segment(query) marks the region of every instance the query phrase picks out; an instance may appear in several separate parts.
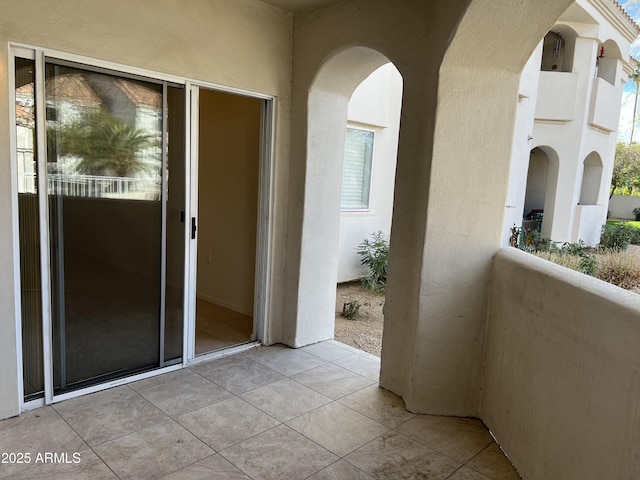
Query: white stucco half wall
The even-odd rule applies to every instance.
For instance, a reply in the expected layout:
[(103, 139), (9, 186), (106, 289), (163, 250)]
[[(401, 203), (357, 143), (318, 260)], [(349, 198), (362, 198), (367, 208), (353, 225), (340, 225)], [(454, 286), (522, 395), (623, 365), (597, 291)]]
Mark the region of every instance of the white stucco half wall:
[(480, 415), (523, 477), (528, 480), (570, 479), (591, 480), (640, 478), (640, 463), (637, 448), (640, 441), (640, 375), (636, 367), (640, 362), (640, 296), (633, 293), (509, 247), (498, 252), (494, 260), (489, 322)]

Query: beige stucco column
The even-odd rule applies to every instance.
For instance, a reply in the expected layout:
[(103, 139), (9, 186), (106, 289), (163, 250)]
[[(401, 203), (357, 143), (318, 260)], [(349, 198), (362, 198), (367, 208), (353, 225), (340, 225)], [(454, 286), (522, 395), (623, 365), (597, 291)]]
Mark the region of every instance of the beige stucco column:
[[(524, 5), (506, 1), (473, 1), (460, 24), (439, 70), (435, 124), (431, 126), (426, 113), (433, 103), (421, 100), (427, 96), (415, 88), (406, 74), (396, 187), (395, 201), (390, 256), (389, 304), (386, 310), (380, 385), (401, 395), (409, 409), (417, 412), (471, 416), (479, 416), (486, 323), (492, 259), (500, 244), (508, 180), (508, 173), (518, 93), (518, 82), (521, 69), (548, 28), (569, 4), (571, 0)], [(427, 139), (433, 127), (433, 143), (419, 141), (419, 129)]]
[[(421, 324), (420, 300), (426, 278), (423, 267), (431, 181), (431, 167), (440, 63), (465, 6), (441, 2), (417, 6), (415, 2), (380, 0), (373, 3), (360, 1), (346, 2), (299, 16), (294, 21), (294, 69), (291, 168), (289, 172), (289, 205), (288, 216), (285, 314), (282, 340), (295, 347), (326, 339), (333, 327), (335, 296), (337, 244), (339, 221), (339, 193), (348, 97), (359, 82), (385, 58), (394, 63), (404, 78), (404, 93), (391, 242), (389, 295), (385, 313), (385, 334), (382, 359), (383, 366), (381, 385), (409, 398), (413, 391), (412, 383), (421, 346), (415, 333)], [(428, 368), (439, 368), (437, 359)], [(479, 314), (473, 320), (482, 322), (484, 318)], [(472, 390), (480, 383), (476, 377)]]

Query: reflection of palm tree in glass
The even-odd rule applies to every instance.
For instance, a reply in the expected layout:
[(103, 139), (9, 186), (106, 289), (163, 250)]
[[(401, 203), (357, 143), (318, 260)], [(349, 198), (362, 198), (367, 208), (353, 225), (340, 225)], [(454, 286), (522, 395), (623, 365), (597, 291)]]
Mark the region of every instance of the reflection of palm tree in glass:
[(137, 156), (139, 152), (155, 145), (154, 136), (149, 134), (145, 131), (123, 122), (104, 110), (89, 115), (86, 120), (76, 121), (57, 127), (50, 137), (57, 140), (57, 148), (53, 149), (61, 156), (73, 155), (81, 158), (76, 167), (77, 173), (92, 175), (110, 175), (122, 177), (129, 177), (138, 172), (158, 170), (159, 166), (157, 162), (142, 159)]

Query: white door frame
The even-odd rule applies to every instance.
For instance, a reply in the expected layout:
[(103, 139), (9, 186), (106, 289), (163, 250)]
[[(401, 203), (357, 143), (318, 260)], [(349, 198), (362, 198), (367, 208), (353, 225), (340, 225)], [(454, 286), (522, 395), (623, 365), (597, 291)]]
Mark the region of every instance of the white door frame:
[[(188, 165), (187, 212), (186, 219), (188, 234), (187, 239), (185, 276), (186, 280), (185, 290), (186, 302), (185, 310), (184, 365), (192, 365), (248, 349), (260, 343), (268, 343), (268, 306), (270, 299), (270, 282), (272, 237), (273, 185), (274, 130), (275, 117), (274, 97), (204, 82), (187, 82), (187, 114), (189, 129), (187, 133), (188, 143)], [(213, 90), (262, 100), (259, 172), (258, 215), (257, 224), (254, 305), (253, 317), (254, 321), (253, 342), (196, 356), (195, 351), (196, 297), (197, 278), (198, 220), (198, 171), (199, 149), (199, 107), (200, 89)], [(191, 234), (195, 225), (195, 235)]]
[[(12, 187), (13, 243), (16, 254), (14, 261), (14, 275), (15, 298), (18, 404), (21, 412), (169, 372), (222, 355), (227, 355), (254, 345), (234, 347), (212, 354), (195, 357), (195, 291), (197, 240), (191, 240), (191, 217), (197, 218), (198, 100), (199, 87), (242, 95), (263, 100), (262, 116), (257, 245), (254, 314), (255, 342), (269, 343), (268, 322), (273, 235), (273, 184), (274, 178), (275, 96), (204, 82), (70, 53), (11, 41), (8, 47), (9, 69), (10, 132)], [(48, 232), (47, 194), (40, 199), (41, 265), (42, 288), (44, 380), (45, 390), (43, 398), (25, 402), (24, 398), (19, 249), (17, 167), (15, 119), (15, 60), (18, 56), (35, 60), (38, 75), (44, 76), (45, 57), (50, 57), (86, 65), (183, 85), (185, 89), (185, 188), (185, 254), (183, 346), (182, 362), (169, 366), (58, 395), (53, 394), (53, 374), (50, 284), (50, 268)], [(40, 156), (38, 178), (40, 192), (46, 192), (46, 147), (44, 132), (44, 99), (36, 97), (38, 125), (37, 139)], [(43, 77), (35, 82), (43, 83)]]

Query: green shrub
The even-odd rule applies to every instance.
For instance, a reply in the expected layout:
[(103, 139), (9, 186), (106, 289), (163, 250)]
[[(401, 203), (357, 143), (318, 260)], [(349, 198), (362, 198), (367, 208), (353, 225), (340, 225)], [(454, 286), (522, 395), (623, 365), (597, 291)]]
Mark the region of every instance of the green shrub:
[(640, 241), (640, 230), (630, 225), (623, 223), (617, 224), (607, 224), (603, 226), (600, 241), (600, 246), (602, 249), (614, 251), (624, 251), (630, 243)]
[(592, 255), (585, 254), (580, 256), (580, 261), (578, 270), (587, 275), (592, 276), (596, 276), (596, 269), (597, 265), (596, 256)]
[(384, 294), (386, 286), (389, 246), (389, 242), (387, 237), (382, 231), (377, 231), (371, 235), (371, 240), (365, 239), (358, 247), (357, 253), (361, 256), (361, 265), (366, 269), (361, 279), (363, 284), (373, 291)]
[(575, 243), (564, 242), (560, 248), (560, 252), (563, 254), (578, 256), (582, 256), (586, 255), (586, 252), (584, 243), (581, 239), (579, 242)]
[(552, 242), (549, 242), (551, 246), (548, 250), (541, 250), (533, 252), (535, 255), (555, 263), (591, 276), (595, 276), (597, 261), (594, 255), (587, 252), (584, 242), (580, 241), (576, 243), (570, 243), (566, 242), (559, 247)]
[(520, 227), (517, 243), (518, 248), (529, 252), (546, 251), (550, 249), (550, 242), (542, 237), (540, 233), (537, 229), (525, 229)]
[(350, 320), (354, 320), (358, 315), (360, 309), (362, 305), (357, 299), (352, 299), (349, 301), (344, 303), (341, 315), (342, 316)]

